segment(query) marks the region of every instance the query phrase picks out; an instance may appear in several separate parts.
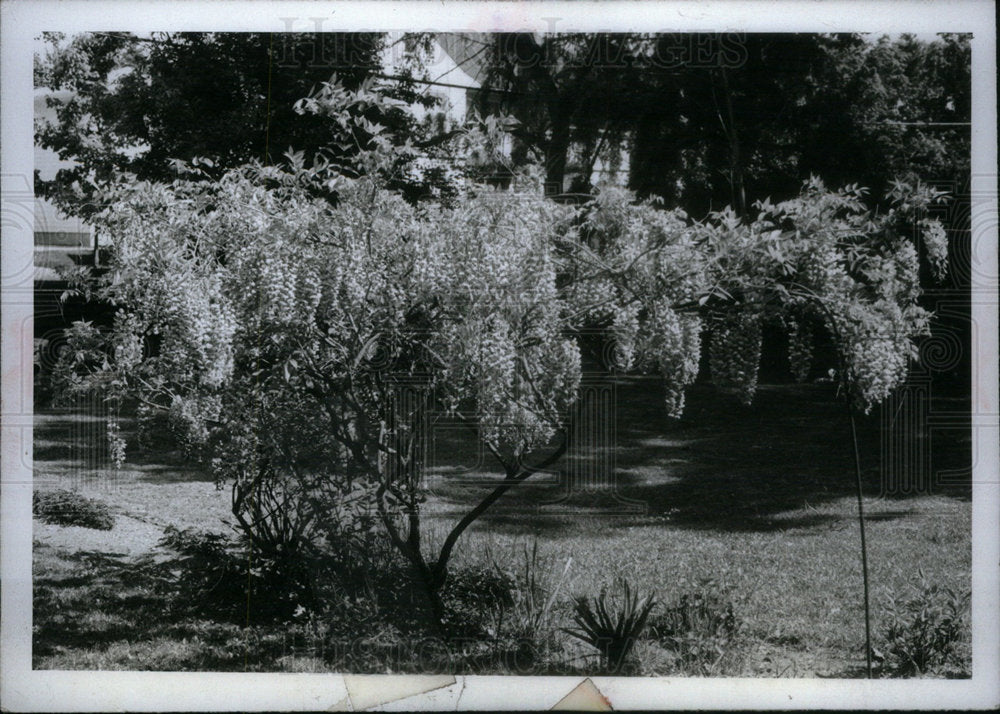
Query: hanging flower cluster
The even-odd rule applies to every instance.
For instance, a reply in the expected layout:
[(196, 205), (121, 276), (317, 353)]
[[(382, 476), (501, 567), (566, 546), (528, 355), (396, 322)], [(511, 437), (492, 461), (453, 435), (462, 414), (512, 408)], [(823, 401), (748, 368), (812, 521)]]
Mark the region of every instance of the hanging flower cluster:
[[(314, 198), (277, 169), (233, 171), (214, 186), (157, 187), (139, 184), (120, 187), (104, 225), (114, 247), (115, 276), (105, 284), (106, 296), (121, 307), (112, 332), (113, 368), (120, 376), (118, 387), (167, 412), (176, 431), (204, 444), (214, 424), (246, 415), (248, 389), (263, 396), (275, 389), (298, 394), (314, 409), (316, 394), (328, 394), (342, 441), (372, 439), (365, 457), (389, 441), (394, 430), (412, 428), (404, 417), (394, 424), (387, 414), (394, 379), (416, 382), (432, 397), (432, 407), (473, 420), (487, 444), (515, 459), (546, 444), (564, 421), (580, 380), (580, 350), (564, 329), (564, 304), (557, 289), (557, 260), (552, 248), (567, 229), (569, 211), (536, 195), (482, 189), (459, 206), (410, 204), (372, 179), (342, 179), (336, 205)], [(382, 436), (369, 431), (381, 423)]]
[(618, 188), (606, 188), (584, 212), (568, 264), (569, 280), (564, 292), (571, 323), (584, 330), (604, 330), (610, 345), (610, 367), (620, 371), (634, 369), (661, 374), (664, 381), (668, 416), (680, 418), (684, 405), (684, 392), (697, 376), (701, 342), (701, 318), (690, 308), (709, 287), (706, 253), (696, 240), (697, 234), (681, 211), (664, 211), (651, 202), (637, 204), (631, 194)]
[(920, 216), (940, 195), (917, 187), (898, 186), (892, 197), (897, 207), (880, 216), (869, 212), (864, 203), (865, 190), (855, 185), (831, 192), (817, 179), (810, 180), (796, 199), (777, 204), (761, 202), (753, 219), (742, 220), (729, 209), (713, 214), (704, 223), (692, 223), (681, 213), (658, 210), (651, 204), (637, 204), (628, 193), (614, 188), (604, 191), (584, 211), (564, 293), (573, 320), (584, 327), (603, 331), (611, 345), (610, 361), (613, 368), (660, 371), (665, 379), (668, 414), (681, 416), (684, 389), (696, 378), (702, 331), (706, 331), (711, 377), (716, 384), (749, 405), (756, 390), (765, 323), (788, 331), (790, 364), (797, 379), (806, 380), (811, 366), (814, 334), (820, 331), (830, 334), (841, 363), (841, 374), (857, 407), (867, 412), (904, 381), (909, 363), (916, 355), (915, 340), (927, 333), (930, 315), (916, 303), (921, 291), (917, 238), (923, 238), (933, 273), (942, 276), (947, 246), (939, 221)]
[(745, 405), (751, 404), (757, 388), (762, 343), (760, 317), (745, 311), (713, 321), (709, 335), (709, 361), (712, 380), (719, 389), (733, 393)]
[(786, 321), (788, 328), (788, 353), (791, 372), (797, 382), (806, 382), (812, 369), (814, 348), (812, 330), (808, 324), (804, 324), (794, 318), (790, 318)]
[[(829, 191), (815, 178), (806, 185), (800, 197), (777, 205), (760, 204), (758, 218), (747, 230), (761, 232), (763, 249), (731, 274), (744, 276), (736, 279), (720, 276), (728, 292), (746, 297), (745, 303), (758, 305), (762, 315), (776, 317), (788, 329), (790, 362), (797, 379), (808, 376), (813, 335), (820, 329), (831, 337), (840, 362), (840, 376), (856, 407), (866, 412), (889, 396), (905, 379), (910, 361), (917, 357), (916, 340), (929, 332), (930, 314), (917, 303), (921, 290), (915, 212), (940, 199), (940, 194), (925, 192), (913, 199), (912, 188), (899, 185), (892, 195), (897, 207), (880, 216), (870, 213), (863, 204), (864, 189), (851, 185), (839, 191)], [(941, 226), (936, 220), (921, 224), (924, 232), (937, 232)]]
[(919, 225), (933, 275), (938, 282), (942, 281), (947, 274), (948, 252), (948, 243), (947, 234), (941, 222), (935, 219), (925, 219), (921, 220)]
[(432, 229), (424, 232), (418, 259), (425, 282), (417, 288), (433, 297), (438, 320), (425, 345), (437, 362), (436, 385), (450, 411), (465, 409), (471, 399), (483, 438), (491, 446), (516, 458), (548, 442), (564, 419), (576, 395), (580, 374), (579, 347), (563, 332), (563, 306), (557, 287), (557, 263), (551, 247), (565, 230), (567, 210), (534, 194), (518, 194), (485, 189), (468, 200), (460, 210), (436, 212)]

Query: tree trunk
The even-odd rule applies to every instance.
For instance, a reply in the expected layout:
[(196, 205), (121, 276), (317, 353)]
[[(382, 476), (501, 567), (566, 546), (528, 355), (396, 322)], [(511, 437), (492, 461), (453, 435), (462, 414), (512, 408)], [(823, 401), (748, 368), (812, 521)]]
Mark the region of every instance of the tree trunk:
[(447, 642), (449, 638), (449, 633), (445, 624), (445, 610), (439, 587), (435, 587), (435, 585), (424, 571), (420, 575), (425, 592), (435, 628), (440, 636)]
[(727, 135), (730, 151), (730, 179), (733, 205), (740, 217), (746, 214), (746, 199), (741, 148), (735, 122), (731, 91), (726, 70), (723, 66), (720, 70), (723, 87), (725, 105), (727, 117)]
[(568, 113), (559, 108), (552, 111), (551, 118), (551, 134), (546, 146), (546, 167), (545, 192), (546, 196), (558, 196), (564, 192), (564, 183), (570, 138), (570, 117)]

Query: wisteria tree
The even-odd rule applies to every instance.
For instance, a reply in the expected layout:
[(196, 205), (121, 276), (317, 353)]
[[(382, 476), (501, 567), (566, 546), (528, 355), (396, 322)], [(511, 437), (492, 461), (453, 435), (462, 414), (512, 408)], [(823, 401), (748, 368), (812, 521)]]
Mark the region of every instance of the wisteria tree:
[[(273, 554), (289, 553), (312, 539), (337, 537), (339, 505), (355, 497), (368, 504), (388, 538), (423, 583), (433, 617), (440, 625), (449, 560), (464, 531), (512, 487), (555, 463), (568, 448), (580, 392), (582, 334), (600, 333), (610, 347), (612, 369), (659, 372), (666, 386), (665, 411), (678, 419), (706, 342), (714, 381), (749, 403), (755, 393), (763, 323), (782, 324), (789, 334), (795, 372), (806, 373), (812, 335), (822, 330), (833, 336), (841, 361), (839, 376), (855, 405), (866, 411), (900, 385), (931, 315), (918, 306), (918, 241), (942, 272), (946, 247), (940, 225), (921, 216), (936, 194), (920, 187), (897, 186), (894, 210), (878, 215), (866, 210), (860, 187), (831, 192), (816, 179), (792, 202), (760, 205), (749, 222), (724, 211), (702, 223), (610, 187), (584, 207), (569, 207), (545, 200), (539, 175), (521, 174), (508, 191), (466, 180), (469, 150), (484, 141), (474, 132), (457, 135), (450, 149), (459, 161), (446, 195), (413, 202), (389, 186), (415, 164), (402, 165), (383, 129), (347, 111), (340, 91), (318, 95), (302, 108), (333, 113), (361, 158), (351, 170), (296, 159), (286, 169), (247, 164), (213, 181), (180, 178), (169, 184), (122, 181), (106, 198), (99, 225), (112, 243), (110, 267), (93, 288), (118, 309), (111, 331), (75, 324), (71, 349), (56, 376), (65, 391), (100, 389), (111, 399), (136, 401), (142, 415), (166, 414), (185, 445), (207, 458), (218, 482), (232, 485), (233, 513), (254, 545)], [(430, 550), (421, 532), (426, 496), (422, 458), (431, 420), (440, 417), (463, 422), (496, 461), (504, 478)], [(124, 445), (111, 425), (120, 457)]]

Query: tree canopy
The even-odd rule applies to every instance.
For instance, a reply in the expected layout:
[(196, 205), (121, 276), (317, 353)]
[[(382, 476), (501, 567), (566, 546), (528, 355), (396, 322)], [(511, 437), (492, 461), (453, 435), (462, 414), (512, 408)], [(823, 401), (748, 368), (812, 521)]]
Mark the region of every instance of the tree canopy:
[[(905, 35), (896, 38), (838, 34), (728, 34), (498, 33), (468, 37), (485, 88), (477, 94), (480, 112), (487, 116), (500, 109), (516, 118), (513, 162), (541, 161), (551, 191), (562, 192), (568, 171), (579, 177), (573, 189), (590, 193), (589, 176), (597, 160), (628, 167), (630, 188), (642, 197), (656, 195), (700, 218), (728, 204), (743, 213), (758, 199), (790, 199), (811, 175), (823, 176), (832, 186), (856, 181), (883, 197), (894, 179), (961, 184), (968, 172), (970, 143), (970, 48), (968, 35), (943, 35), (931, 42)], [(355, 149), (331, 143), (329, 117), (295, 111), (295, 102), (313, 93), (334, 75), (350, 90), (368, 78), (406, 102), (422, 98), (406, 80), (420, 73), (419, 52), (409, 53), (396, 71), (404, 82), (377, 80), (385, 37), (376, 33), (267, 34), (255, 33), (162, 33), (143, 38), (117, 33), (94, 33), (70, 37), (50, 36), (50, 52), (36, 62), (36, 85), (72, 93), (51, 100), (57, 107), (57, 121), (37, 126), (37, 141), (77, 164), (38, 184), (40, 192), (73, 212), (89, 212), (94, 187), (116, 172), (129, 171), (141, 179), (168, 180), (171, 161), (207, 157), (222, 169), (257, 159), (274, 164), (290, 147), (311, 160), (318, 150), (337, 160)], [(418, 128), (399, 107), (386, 105), (366, 116), (395, 130)], [(439, 134), (426, 127), (425, 140)]]
[[(96, 187), (125, 171), (142, 180), (163, 181), (173, 177), (172, 162), (204, 157), (222, 171), (256, 159), (268, 163), (279, 159), (289, 148), (307, 153), (310, 158), (321, 149), (339, 156), (344, 152), (330, 143), (331, 130), (329, 118), (295, 111), (295, 104), (335, 76), (341, 84), (354, 89), (379, 70), (383, 36), (378, 33), (319, 34), (215, 33), (154, 33), (145, 38), (125, 33), (84, 33), (67, 38), (49, 32), (46, 56), (36, 56), (35, 85), (54, 92), (47, 102), (56, 109), (56, 120), (36, 124), (36, 142), (72, 163), (49, 181), (36, 181), (39, 191), (68, 212), (83, 216), (93, 211)], [(409, 121), (407, 113), (397, 110), (379, 118), (384, 124)]]
[(574, 161), (586, 179), (577, 187), (589, 192), (589, 173), (598, 154), (631, 149), (629, 186), (643, 196), (657, 195), (699, 217), (727, 205), (744, 212), (755, 200), (791, 198), (811, 175), (824, 176), (833, 186), (857, 181), (882, 197), (895, 179), (959, 183), (968, 173), (970, 144), (970, 48), (968, 35), (943, 35), (930, 43), (911, 36), (871, 38), (862, 35), (772, 34), (554, 34), (539, 36), (522, 33), (491, 35), (486, 85), (497, 91), (483, 93), (483, 108), (499, 102), (524, 124), (517, 134), (524, 146), (544, 159), (550, 183), (562, 185), (568, 161)]

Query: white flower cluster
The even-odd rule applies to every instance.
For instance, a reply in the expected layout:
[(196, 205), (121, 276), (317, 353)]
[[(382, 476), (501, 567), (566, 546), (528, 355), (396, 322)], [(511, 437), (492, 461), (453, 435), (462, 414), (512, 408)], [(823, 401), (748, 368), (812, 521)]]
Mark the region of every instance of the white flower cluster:
[(674, 419), (683, 414), (685, 390), (697, 377), (701, 343), (701, 319), (693, 312), (678, 312), (675, 306), (691, 303), (708, 287), (708, 276), (705, 250), (694, 238), (694, 232), (682, 213), (662, 210), (649, 203), (637, 204), (631, 194), (618, 188), (607, 188), (599, 194), (582, 225), (580, 240), (584, 247), (574, 258), (578, 273), (588, 277), (570, 283), (565, 293), (573, 315), (585, 327), (604, 330), (609, 341), (611, 368), (622, 371), (637, 369), (660, 374), (664, 380), (667, 414)]
[(760, 319), (758, 315), (743, 312), (714, 321), (709, 332), (709, 364), (713, 382), (721, 389), (735, 394), (743, 404), (750, 405), (756, 392), (760, 362), (762, 340)]
[(948, 241), (947, 234), (941, 222), (935, 219), (924, 219), (920, 222), (920, 226), (923, 241), (934, 278), (939, 282), (943, 280), (947, 273), (948, 259)]
[(685, 391), (697, 378), (701, 348), (701, 320), (695, 315), (681, 315), (666, 305), (661, 305), (648, 323), (649, 336), (646, 351), (655, 362), (665, 381), (667, 415), (677, 420), (682, 416), (685, 403)]
[(788, 355), (792, 374), (798, 382), (807, 382), (812, 366), (814, 345), (811, 327), (806, 323), (791, 318), (786, 321), (788, 325)]

